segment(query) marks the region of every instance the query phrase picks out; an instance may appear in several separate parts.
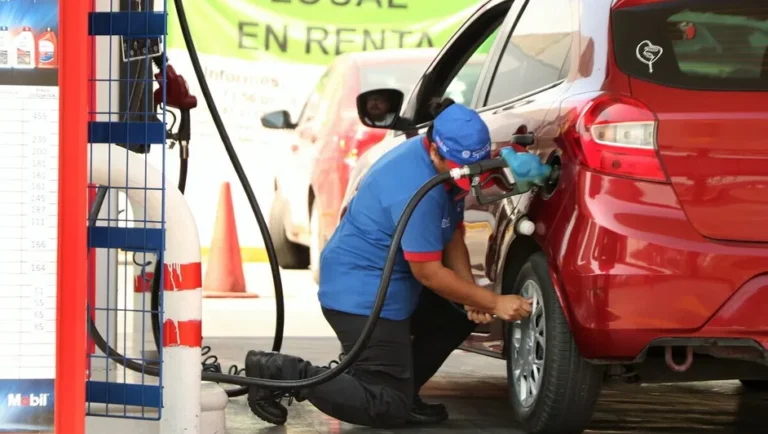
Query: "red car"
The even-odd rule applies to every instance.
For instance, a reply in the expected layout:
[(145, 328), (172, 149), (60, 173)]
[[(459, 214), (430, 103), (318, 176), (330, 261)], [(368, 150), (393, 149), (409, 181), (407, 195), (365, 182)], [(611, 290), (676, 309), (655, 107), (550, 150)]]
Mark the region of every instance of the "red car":
[[(439, 51), (435, 49), (393, 49), (343, 54), (336, 58), (322, 75), (295, 123), (290, 118), (290, 114), (284, 110), (268, 113), (262, 117), (262, 124), (267, 128), (292, 130), (289, 157), (282, 163), (286, 169), (275, 171), (275, 197), (270, 213), (269, 226), (278, 256), (278, 262), (285, 268), (312, 268), (317, 281), (317, 267), (320, 251), (338, 224), (340, 207), (351, 169), (355, 166), (359, 157), (385, 137), (386, 130), (365, 127), (358, 118), (355, 98), (358, 93), (382, 87), (393, 87), (407, 94), (412, 88)], [(458, 88), (452, 95), (460, 100), (471, 95), (482, 64), (475, 61), (457, 80)]]
[[(492, 0), (483, 3), (440, 52), (405, 103), (399, 116), (412, 126), (372, 149), (360, 162), (346, 194), (349, 199), (375, 157), (427, 127), (433, 118), (428, 102), (441, 97), (467, 58), (482, 44), (493, 43), (470, 103), (489, 125), (495, 151), (509, 145), (513, 135), (529, 134), (535, 139), (529, 150), (557, 169), (558, 176), (537, 191), (483, 205), (470, 195), (465, 203), (466, 238), (477, 283), (500, 293), (516, 293), (535, 298), (532, 317), (512, 324), (496, 323), (480, 329), (462, 348), (507, 361), (510, 396), (515, 415), (530, 433), (575, 433), (586, 429), (603, 382), (610, 379), (639, 382), (736, 379), (747, 387), (768, 388), (768, 5), (764, 0)], [(527, 219), (535, 224), (530, 231), (518, 223)], [(503, 192), (497, 184), (488, 195)]]

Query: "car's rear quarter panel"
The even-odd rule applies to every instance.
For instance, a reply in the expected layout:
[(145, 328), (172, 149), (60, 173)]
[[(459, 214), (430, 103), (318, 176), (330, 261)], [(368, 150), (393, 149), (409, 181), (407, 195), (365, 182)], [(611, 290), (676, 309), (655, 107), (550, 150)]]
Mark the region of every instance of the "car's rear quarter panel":
[(768, 315), (734, 321), (732, 314), (714, 324), (730, 326), (729, 330), (701, 330), (743, 285), (747, 290), (745, 300), (729, 309), (755, 315), (746, 305), (765, 301), (768, 285), (750, 289), (745, 286), (768, 268), (768, 249), (762, 246), (717, 243), (702, 237), (689, 223), (671, 186), (605, 176), (578, 168), (573, 193), (567, 195), (563, 209), (551, 229), (547, 242), (570, 313), (571, 326), (583, 356), (589, 358), (635, 358), (652, 339), (662, 337), (696, 336), (708, 333), (715, 337), (723, 334), (760, 337), (768, 335)]

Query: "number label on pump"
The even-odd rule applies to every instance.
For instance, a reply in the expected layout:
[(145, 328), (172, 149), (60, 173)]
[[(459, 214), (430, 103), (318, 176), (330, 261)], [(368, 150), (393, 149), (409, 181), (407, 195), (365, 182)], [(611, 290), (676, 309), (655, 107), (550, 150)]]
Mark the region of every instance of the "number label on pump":
[(135, 39), (121, 37), (122, 53), (122, 58), (124, 62), (142, 59), (147, 59), (153, 57), (161, 56), (161, 49), (162, 41), (160, 37)]

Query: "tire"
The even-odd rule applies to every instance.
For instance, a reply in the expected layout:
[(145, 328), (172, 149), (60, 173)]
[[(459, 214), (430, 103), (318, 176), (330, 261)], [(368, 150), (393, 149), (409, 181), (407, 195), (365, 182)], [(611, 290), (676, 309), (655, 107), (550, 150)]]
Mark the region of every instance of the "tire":
[(319, 266), (320, 255), (325, 244), (325, 239), (321, 229), (320, 220), (321, 211), (318, 200), (314, 200), (312, 206), (310, 217), (310, 235), (309, 258), (309, 268), (312, 274), (313, 279), (316, 284), (319, 284), (320, 271)]
[(309, 265), (309, 249), (305, 246), (300, 245), (292, 242), (287, 238), (284, 221), (287, 202), (276, 192), (270, 212), (268, 225), (270, 236), (273, 242), (280, 267), (287, 269), (306, 269)]
[[(508, 387), (511, 403), (517, 419), (529, 434), (571, 434), (582, 433), (588, 426), (602, 386), (604, 368), (598, 365), (591, 364), (582, 358), (571, 333), (550, 277), (547, 262), (543, 253), (537, 252), (532, 255), (522, 267), (515, 282), (513, 293), (527, 297), (534, 296), (534, 310), (530, 317), (517, 323), (507, 324), (506, 335)], [(524, 388), (528, 378), (532, 378), (536, 391), (531, 393), (532, 388)], [(535, 381), (534, 366), (538, 366), (538, 381)]]
[(768, 380), (740, 380), (744, 388), (745, 388), (757, 391), (768, 391)]

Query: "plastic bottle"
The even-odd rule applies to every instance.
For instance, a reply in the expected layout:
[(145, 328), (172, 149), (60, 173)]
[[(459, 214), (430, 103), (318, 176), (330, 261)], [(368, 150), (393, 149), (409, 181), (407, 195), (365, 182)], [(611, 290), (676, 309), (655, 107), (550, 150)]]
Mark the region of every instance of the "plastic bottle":
[(30, 27), (24, 26), (22, 30), (14, 39), (16, 58), (16, 62), (14, 66), (17, 68), (35, 68), (35, 40)]
[(0, 68), (9, 68), (13, 66), (13, 58), (14, 60), (12, 49), (13, 49), (11, 37), (7, 26), (0, 26)]
[(47, 28), (45, 32), (38, 38), (37, 45), (37, 68), (57, 68), (58, 64), (57, 47), (57, 39), (55, 34), (51, 28)]

